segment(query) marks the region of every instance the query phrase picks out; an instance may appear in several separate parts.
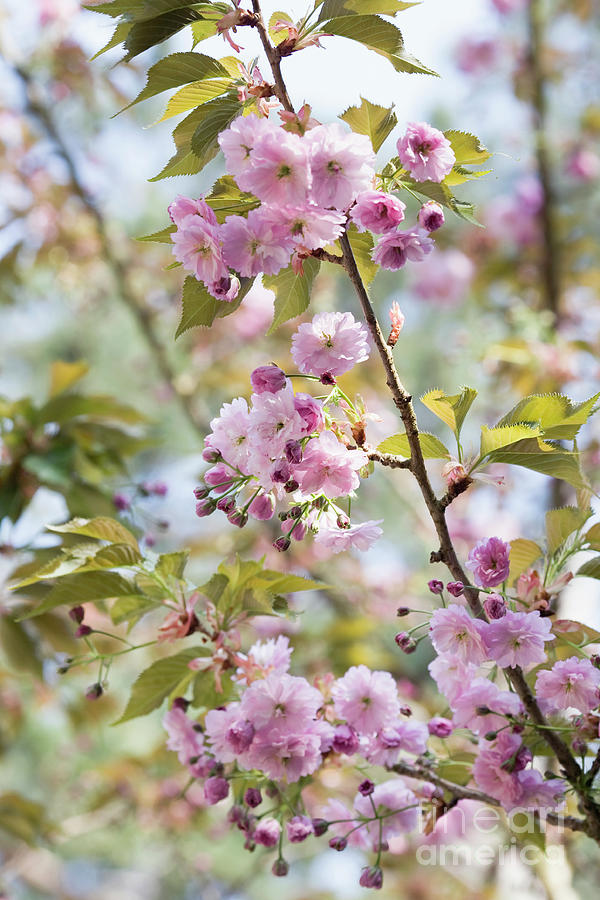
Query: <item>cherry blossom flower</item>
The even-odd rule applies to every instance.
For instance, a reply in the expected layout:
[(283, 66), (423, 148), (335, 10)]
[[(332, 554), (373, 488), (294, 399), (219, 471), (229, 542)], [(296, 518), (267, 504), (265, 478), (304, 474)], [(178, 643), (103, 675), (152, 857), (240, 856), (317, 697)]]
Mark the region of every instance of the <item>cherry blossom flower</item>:
[(424, 122), (408, 123), (406, 133), (397, 143), (398, 152), (401, 163), (410, 173), (413, 179), (418, 182), (429, 181), (440, 182), (451, 171), (456, 159), (449, 141), (441, 131)]
[(479, 541), (471, 550), (467, 560), (467, 566), (472, 570), (475, 584), (485, 588), (495, 587), (505, 581), (509, 573), (510, 563), (509, 556), (511, 546), (496, 536)]
[(443, 209), (439, 204), (432, 200), (430, 200), (423, 205), (419, 211), (418, 218), (419, 225), (427, 231), (432, 232), (443, 226), (445, 219)]
[(362, 323), (357, 322), (351, 313), (328, 312), (315, 315), (310, 323), (302, 323), (292, 338), (291, 355), (301, 373), (320, 376), (327, 374), (338, 376), (350, 370), (355, 365), (368, 359), (369, 355), (368, 333)]
[(323, 698), (319, 691), (309, 685), (305, 679), (278, 672), (252, 683), (243, 694), (241, 708), (242, 713), (251, 721), (257, 730), (268, 725), (274, 728), (287, 729), (295, 733), (300, 731), (315, 719), (317, 711), (323, 703)]
[(304, 452), (302, 460), (295, 468), (295, 475), (304, 493), (322, 493), (330, 499), (347, 495), (357, 488), (359, 484), (358, 470), (368, 464), (368, 456), (361, 450), (349, 450), (329, 431), (325, 431), (309, 442)]
[[(182, 765), (187, 766), (196, 777), (208, 774), (211, 763), (206, 756), (204, 742), (202, 733), (194, 728), (194, 723), (186, 714), (184, 710), (175, 705), (164, 714), (163, 725), (168, 734), (167, 749), (177, 752), (179, 761)], [(191, 760), (197, 760), (193, 764)]]
[(290, 843), (297, 843), (301, 842), (314, 833), (314, 831), (311, 820), (306, 815), (295, 816), (286, 823), (287, 836)]
[(270, 816), (259, 821), (253, 832), (252, 838), (255, 843), (269, 848), (277, 845), (281, 831), (280, 823), (275, 819)]
[(287, 381), (285, 374), (278, 366), (271, 365), (257, 367), (251, 374), (250, 380), (254, 394), (260, 394), (266, 392), (275, 393), (286, 387)]
[(425, 752), (427, 748), (428, 731), (426, 726), (421, 722), (415, 721), (398, 720), (390, 723), (378, 731), (376, 735), (369, 737), (364, 748), (364, 756), (373, 765), (392, 766), (397, 763), (401, 751), (419, 755)]
[(547, 618), (541, 618), (538, 611), (526, 613), (508, 611), (505, 616), (489, 623), (486, 633), (486, 640), (488, 651), (488, 657), (503, 667), (516, 666), (528, 667), (546, 660), (544, 645), (546, 641), (555, 640), (551, 632), (551, 621)]
[(363, 735), (378, 732), (389, 721), (399, 717), (399, 703), (396, 685), (390, 672), (372, 671), (363, 664), (349, 668), (345, 675), (333, 684), (332, 695), (336, 714)]
[(173, 253), (176, 259), (199, 280), (209, 283), (216, 283), (222, 278), (229, 278), (229, 273), (224, 261), (217, 227), (208, 223), (198, 215), (189, 215), (182, 219), (176, 231), (170, 235), (173, 243)]
[(235, 215), (227, 217), (221, 229), (224, 260), (242, 276), (255, 276), (261, 273), (272, 275), (276, 274), (289, 263), (294, 243), (275, 216), (261, 207), (249, 211), (247, 218)]
[[(354, 806), (358, 813), (367, 818), (373, 818), (373, 807), (383, 817), (370, 823), (364, 827), (369, 835), (373, 848), (378, 848), (380, 841), (388, 841), (392, 838), (414, 829), (418, 821), (418, 799), (402, 779), (396, 778), (384, 782), (376, 786), (372, 794), (366, 797), (359, 793), (355, 796)], [(393, 810), (397, 811), (390, 815)]]
[(369, 190), (361, 193), (357, 196), (356, 201), (350, 212), (350, 217), (359, 232), (370, 231), (377, 234), (381, 234), (397, 227), (404, 218), (405, 204), (393, 195), (379, 191)]
[(250, 423), (248, 405), (246, 400), (242, 398), (236, 398), (230, 403), (223, 404), (218, 417), (211, 420), (210, 425), (212, 430), (205, 440), (206, 447), (218, 450), (227, 462), (245, 472), (248, 455), (248, 438)]
[(584, 714), (599, 706), (600, 671), (587, 659), (573, 656), (567, 659), (557, 661), (550, 670), (541, 670), (538, 674), (536, 682), (536, 695), (547, 710), (563, 710), (574, 707)]
[(449, 702), (454, 713), (453, 718), (454, 726), (458, 728), (468, 728), (476, 734), (483, 735), (491, 731), (502, 728), (507, 724), (506, 715), (516, 716), (522, 712), (522, 705), (517, 695), (509, 691), (502, 690), (493, 682), (485, 678), (479, 677), (463, 682), (462, 687)]
[(241, 189), (244, 189), (239, 180), (251, 168), (251, 152), (261, 137), (271, 133), (277, 128), (267, 120), (256, 115), (252, 114), (247, 116), (238, 116), (228, 128), (219, 134), (218, 139), (219, 145), (225, 157), (228, 172), (233, 175)]
[(357, 134), (347, 130), (339, 123), (320, 125), (309, 130), (303, 139), (308, 144), (312, 181), (311, 195), (315, 203), (325, 207), (346, 210), (360, 192), (369, 188), (374, 175), (375, 156), (369, 138), (365, 135)]
[(373, 261), (385, 269), (396, 270), (403, 268), (407, 261), (420, 262), (434, 249), (434, 243), (425, 230), (420, 228), (416, 228), (408, 231), (389, 231), (382, 235), (378, 240), (372, 255)]
[(208, 224), (215, 226), (218, 225), (216, 215), (212, 209), (203, 198), (195, 200), (178, 194), (168, 207), (168, 214), (174, 224), (179, 227), (186, 217), (192, 215), (197, 215), (204, 219)]
[(453, 605), (449, 607), (435, 610), (430, 621), (430, 635), (433, 646), (440, 653), (449, 653), (455, 655), (464, 662), (480, 663), (487, 658), (485, 636), (489, 624), (472, 618), (464, 608), (457, 605)]
[(335, 554), (352, 549), (356, 549), (363, 552), (369, 549), (381, 536), (383, 532), (379, 525), (384, 520), (373, 520), (360, 523), (355, 523), (344, 528), (338, 527), (337, 523), (320, 526), (315, 538), (315, 544), (320, 546)]
[(473, 678), (478, 669), (472, 662), (465, 662), (454, 654), (441, 654), (429, 664), (428, 669), (431, 676), (436, 683), (439, 690), (448, 700), (452, 704)]
[(338, 239), (343, 233), (346, 220), (342, 213), (312, 204), (307, 204), (300, 206), (283, 206), (278, 211), (282, 225), (285, 230), (298, 246), (306, 250), (313, 250), (324, 247)]
[(509, 731), (502, 731), (493, 743), (485, 741), (481, 742), (478, 756), (473, 765), (473, 776), (479, 788), (499, 801), (505, 809), (509, 810), (518, 805), (523, 792), (519, 779), (514, 772), (511, 763), (516, 757), (522, 743), (520, 736)]
[(237, 176), (238, 185), (244, 190), (252, 192), (264, 202), (278, 206), (286, 205), (303, 204), (306, 200), (310, 182), (310, 171), (308, 166), (307, 149), (302, 139), (298, 136), (277, 127), (265, 131), (255, 143), (250, 154), (251, 165), (246, 168), (243, 173)]

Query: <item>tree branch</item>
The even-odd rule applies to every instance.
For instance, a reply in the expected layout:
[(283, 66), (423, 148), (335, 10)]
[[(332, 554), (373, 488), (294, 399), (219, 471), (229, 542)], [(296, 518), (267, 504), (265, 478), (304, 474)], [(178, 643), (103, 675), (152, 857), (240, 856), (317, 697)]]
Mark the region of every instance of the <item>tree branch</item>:
[(259, 0), (252, 0), (253, 10), (256, 16), (256, 22), (255, 26), (258, 32), (274, 78), (276, 94), (284, 109), (290, 112), (294, 111), (281, 71), (281, 58), (278, 49), (271, 44), (263, 18)]
[(411, 460), (402, 458), (392, 454), (382, 453), (376, 450), (367, 451), (368, 458), (373, 461), (379, 463), (385, 467), (400, 469), (411, 469)]

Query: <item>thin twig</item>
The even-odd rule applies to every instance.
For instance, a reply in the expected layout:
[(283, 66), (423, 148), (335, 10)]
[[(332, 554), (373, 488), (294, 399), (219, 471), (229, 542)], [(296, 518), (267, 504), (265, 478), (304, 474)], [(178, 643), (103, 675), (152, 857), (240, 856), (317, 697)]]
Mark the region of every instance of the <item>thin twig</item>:
[(379, 463), (385, 467), (401, 469), (411, 469), (411, 460), (400, 457), (393, 454), (383, 453), (375, 450), (367, 451), (367, 453), (369, 460)]

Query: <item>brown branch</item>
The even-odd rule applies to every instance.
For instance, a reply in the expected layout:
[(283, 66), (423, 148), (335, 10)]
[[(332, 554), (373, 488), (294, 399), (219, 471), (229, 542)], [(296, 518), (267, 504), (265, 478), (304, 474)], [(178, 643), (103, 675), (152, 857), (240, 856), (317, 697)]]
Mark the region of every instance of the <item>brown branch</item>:
[(269, 62), (275, 83), (275, 92), (284, 109), (290, 112), (294, 111), (281, 71), (281, 56), (277, 47), (273, 46), (269, 38), (267, 30), (265, 26), (259, 0), (252, 0), (253, 10), (255, 14), (256, 18), (255, 26), (259, 34), (263, 48)]
[(367, 451), (368, 458), (372, 461), (377, 462), (386, 467), (400, 469), (411, 469), (411, 460), (400, 457), (393, 454), (384, 453), (374, 450)]
[(310, 255), (320, 260), (339, 265), (343, 265), (343, 257), (330, 253), (325, 250), (321, 248), (319, 248), (311, 251)]
[(129, 285), (129, 279), (126, 265), (116, 253), (109, 237), (105, 220), (94, 199), (84, 186), (70, 150), (59, 131), (50, 110), (33, 96), (34, 81), (26, 70), (18, 66), (12, 68), (24, 84), (26, 99), (26, 112), (39, 123), (46, 135), (53, 143), (57, 153), (63, 161), (68, 172), (71, 189), (94, 220), (102, 249), (104, 260), (112, 272), (120, 298), (135, 320), (151, 352), (160, 375), (170, 387), (178, 401), (182, 412), (192, 429), (204, 437), (206, 422), (196, 417), (190, 398), (176, 387), (176, 374), (172, 367), (164, 346), (155, 331), (149, 310), (141, 304)]
[[(487, 794), (476, 789), (457, 784), (441, 777), (426, 767), (421, 767), (416, 763), (412, 765), (404, 762), (399, 762), (389, 768), (396, 773), (422, 781), (428, 781), (450, 793), (454, 800), (469, 799), (484, 803), (496, 807), (501, 807), (499, 801)], [(546, 819), (549, 823), (560, 826), (565, 826), (571, 830), (589, 834), (587, 820), (572, 816), (564, 816), (558, 813), (546, 812)]]

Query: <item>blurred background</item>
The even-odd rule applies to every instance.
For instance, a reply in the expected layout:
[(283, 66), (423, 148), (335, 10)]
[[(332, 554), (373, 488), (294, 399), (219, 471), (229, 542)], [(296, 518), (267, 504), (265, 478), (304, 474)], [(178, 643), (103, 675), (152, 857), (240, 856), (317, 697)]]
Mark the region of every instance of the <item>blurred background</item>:
[[(379, 472), (360, 489), (360, 519), (384, 518), (384, 537), (369, 553), (320, 559), (311, 545), (298, 543), (285, 556), (275, 553), (267, 523), (240, 532), (219, 519), (197, 520), (192, 491), (201, 470), (202, 438), (223, 401), (249, 393), (249, 372), (272, 360), (289, 369), (289, 341), (297, 320), (266, 339), (274, 295), (257, 284), (234, 315), (175, 340), (182, 278), (166, 245), (135, 241), (167, 225), (166, 207), (177, 192), (198, 197), (222, 171), (218, 158), (199, 176), (151, 181), (171, 155), (170, 122), (150, 127), (163, 114), (165, 98), (156, 98), (114, 117), (142, 88), (153, 52), (113, 69), (120, 49), (92, 58), (110, 39), (112, 22), (71, 0), (0, 0), (0, 579), (8, 583), (16, 567), (47, 552), (57, 538), (43, 529), (73, 516), (114, 515), (136, 529), (146, 547), (160, 552), (190, 547), (190, 576), (203, 582), (232, 551), (339, 585), (335, 591), (300, 597), (300, 620), (256, 620), (259, 633), (290, 632), (303, 675), (323, 674), (323, 659), (336, 675), (358, 662), (393, 671), (411, 700), (439, 713), (427, 674), (428, 648), (402, 659), (394, 649), (395, 609), (426, 604), (427, 563), (434, 539), (414, 487), (403, 472)], [(378, 276), (372, 291), (382, 321), (396, 299), (407, 317), (395, 354), (401, 376), (415, 397), (435, 386), (454, 394), (466, 383), (480, 391), (463, 444), (475, 450), (480, 423), (491, 424), (524, 393), (561, 391), (580, 401), (597, 389), (600, 328), (598, 234), (600, 190), (599, 10), (594, 0), (427, 0), (401, 15), (407, 47), (442, 78), (399, 74), (361, 47), (334, 40), (286, 59), (285, 72), (294, 101), (311, 103), (314, 117), (329, 122), (361, 97), (396, 108), (399, 126), (379, 153), (385, 162), (406, 122), (416, 120), (476, 133), (492, 153), (492, 174), (457, 190), (476, 205), (480, 228), (449, 215), (428, 262)], [(0, 584), (0, 896), (17, 900), (191, 900), (359, 897), (360, 853), (312, 855), (303, 844), (287, 880), (273, 879), (260, 853), (247, 854), (225, 821), (225, 810), (203, 810), (173, 755), (165, 751), (159, 713), (112, 728), (135, 676), (154, 651), (123, 658), (112, 670), (109, 691), (95, 703), (84, 697), (95, 672), (59, 673), (61, 661), (77, 647), (67, 615), (57, 611), (26, 623), (14, 623), (15, 597)], [(410, 898), (596, 897), (599, 854), (586, 839), (569, 838), (562, 864), (419, 867), (409, 846), (392, 857), (382, 896)], [(484, 534), (541, 539), (544, 510), (573, 501), (569, 486), (515, 468), (505, 472), (506, 489), (479, 485), (453, 503), (448, 520), (461, 553)], [(341, 379), (346, 393), (361, 393), (369, 413), (368, 440), (374, 444), (398, 428), (376, 359)], [(564, 613), (596, 627), (600, 624), (597, 583), (584, 578), (565, 591)], [(358, 309), (344, 282), (324, 266), (313, 298), (313, 309)], [(585, 430), (582, 447), (593, 483), (600, 467), (600, 434), (594, 422)], [(62, 397), (59, 428), (36, 428), (39, 411)], [(445, 439), (442, 425), (417, 403), (421, 426)], [(221, 39), (211, 38), (201, 51), (222, 57), (231, 51)], [(244, 59), (259, 53), (252, 34), (243, 33)], [(169, 50), (190, 49), (186, 33), (170, 41)], [(155, 633), (157, 621), (138, 626), (136, 640)], [(441, 465), (431, 464), (433, 483), (442, 490)], [(290, 1), (285, 12), (301, 14), (305, 4)], [(263, 3), (267, 14), (283, 4)]]

